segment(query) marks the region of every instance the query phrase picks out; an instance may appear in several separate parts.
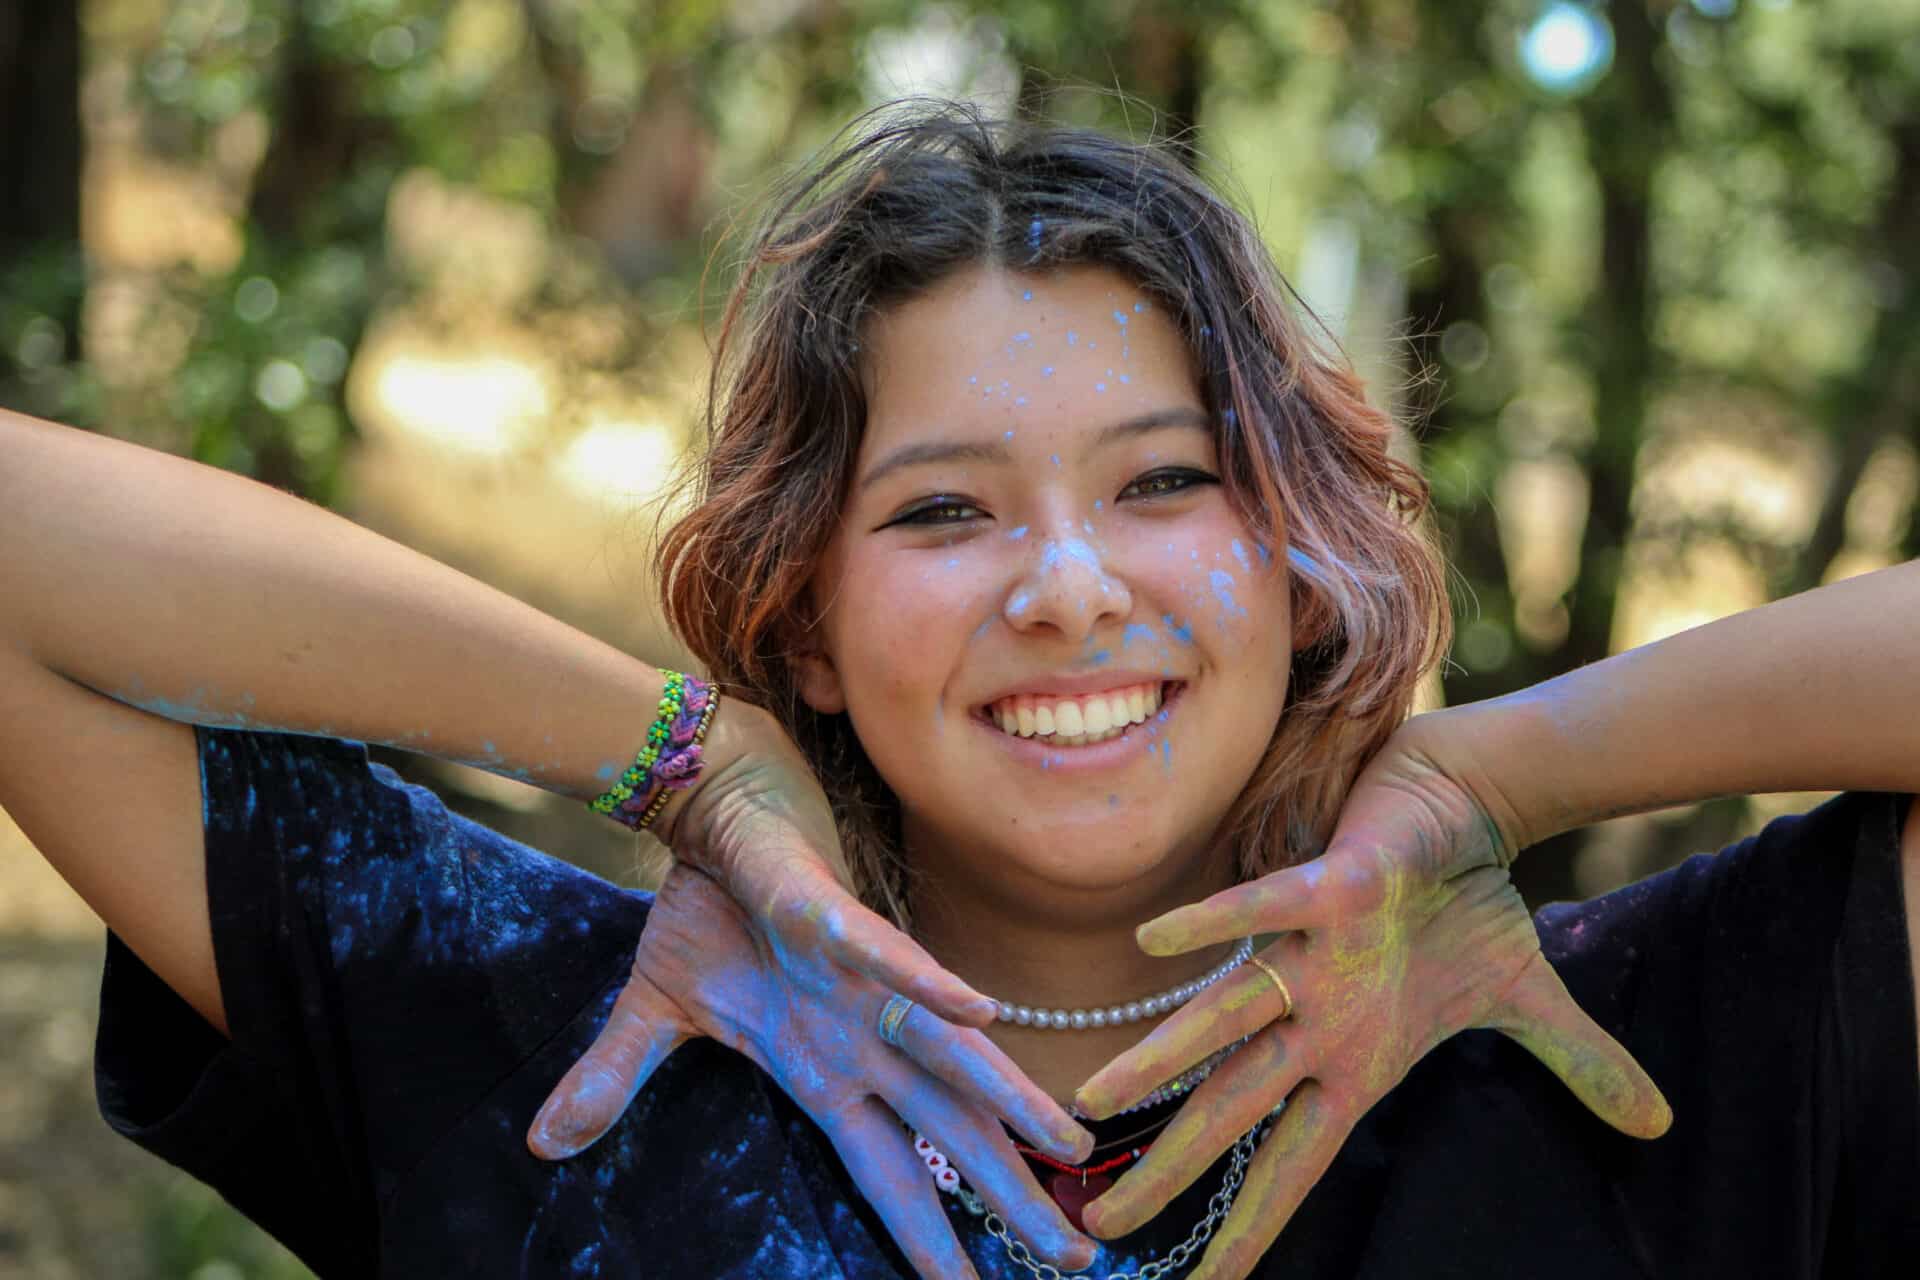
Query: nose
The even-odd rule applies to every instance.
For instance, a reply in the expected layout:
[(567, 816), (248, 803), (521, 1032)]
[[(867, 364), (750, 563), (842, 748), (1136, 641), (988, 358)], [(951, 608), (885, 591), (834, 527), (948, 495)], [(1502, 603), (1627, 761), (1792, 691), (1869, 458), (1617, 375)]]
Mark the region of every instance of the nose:
[(1074, 641), (1084, 639), (1106, 620), (1127, 618), (1132, 610), (1131, 596), (1123, 577), (1113, 572), (1091, 541), (1073, 536), (1039, 539), (1008, 593), (1002, 612), (1015, 631), (1051, 629)]

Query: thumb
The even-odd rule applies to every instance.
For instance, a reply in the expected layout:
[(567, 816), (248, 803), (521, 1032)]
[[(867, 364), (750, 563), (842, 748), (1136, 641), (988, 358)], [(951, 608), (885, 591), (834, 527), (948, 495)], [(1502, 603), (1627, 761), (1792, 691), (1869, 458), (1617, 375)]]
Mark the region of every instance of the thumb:
[(1639, 1138), (1657, 1138), (1666, 1132), (1672, 1121), (1672, 1110), (1654, 1082), (1625, 1048), (1573, 1001), (1562, 980), (1542, 955), (1535, 955), (1486, 1023), (1522, 1045), (1553, 1072), (1591, 1112), (1622, 1133)]
[(541, 1159), (558, 1160), (572, 1156), (592, 1145), (617, 1121), (662, 1061), (695, 1033), (679, 1009), (648, 980), (636, 973), (624, 988), (595, 1042), (564, 1076), (543, 1105), (528, 1133), (528, 1148)]

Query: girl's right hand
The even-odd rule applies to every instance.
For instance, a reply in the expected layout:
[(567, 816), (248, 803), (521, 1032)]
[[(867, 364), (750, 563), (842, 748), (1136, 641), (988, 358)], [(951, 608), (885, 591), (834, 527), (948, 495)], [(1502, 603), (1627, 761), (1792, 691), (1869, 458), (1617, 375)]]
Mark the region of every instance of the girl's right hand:
[[(980, 1032), (996, 1009), (850, 893), (835, 872), (842, 861), (827, 799), (797, 750), (768, 713), (730, 699), (715, 714), (708, 776), (674, 809), (666, 836), (677, 857), (650, 910), (627, 985), (595, 1043), (559, 1083), (534, 1122), (527, 1141), (535, 1155), (556, 1160), (583, 1150), (610, 1128), (667, 1054), (689, 1037), (707, 1035), (750, 1058), (779, 1083), (831, 1138), (851, 1176), (922, 1276), (974, 1275), (947, 1222), (931, 1173), (914, 1150), (903, 1121), (955, 1158), (979, 1193), (1019, 1235), (1062, 1266), (1085, 1266), (1095, 1250), (1043, 1192), (995, 1119), (1002, 1118), (1037, 1147), (1067, 1161), (1080, 1161), (1093, 1140)], [(895, 1049), (877, 1035), (879, 1011), (894, 992), (914, 1000)]]

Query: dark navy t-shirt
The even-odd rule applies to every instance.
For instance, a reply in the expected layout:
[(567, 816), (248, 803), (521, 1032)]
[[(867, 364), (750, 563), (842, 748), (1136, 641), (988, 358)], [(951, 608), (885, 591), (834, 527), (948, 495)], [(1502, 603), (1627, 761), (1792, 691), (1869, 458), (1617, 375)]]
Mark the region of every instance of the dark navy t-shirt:
[[(820, 1131), (749, 1061), (706, 1040), (674, 1052), (615, 1129), (580, 1158), (549, 1165), (528, 1154), (523, 1137), (545, 1094), (592, 1040), (625, 976), (650, 902), (449, 812), (429, 790), (405, 784), (353, 742), (199, 729), (213, 942), (232, 1040), (217, 1035), (116, 940), (110, 939), (97, 1058), (100, 1105), (114, 1128), (213, 1186), (326, 1277), (889, 1277), (912, 1274)], [(1465, 1033), (1432, 1052), (1364, 1121), (1256, 1272), (1272, 1280), (1509, 1275), (1570, 1278), (1920, 1275), (1920, 1079), (1897, 850), (1907, 797), (1849, 793), (1733, 847), (1593, 902), (1540, 913), (1544, 947), (1579, 1003), (1635, 1053), (1674, 1105), (1672, 1131), (1647, 1144), (1606, 1129), (1526, 1052), (1494, 1033)], [(1185, 1238), (1220, 1182), (1218, 1166), (1144, 1230), (1104, 1250), (1093, 1274), (1135, 1268)], [(1028, 1276), (950, 1199), (950, 1214), (984, 1278)]]

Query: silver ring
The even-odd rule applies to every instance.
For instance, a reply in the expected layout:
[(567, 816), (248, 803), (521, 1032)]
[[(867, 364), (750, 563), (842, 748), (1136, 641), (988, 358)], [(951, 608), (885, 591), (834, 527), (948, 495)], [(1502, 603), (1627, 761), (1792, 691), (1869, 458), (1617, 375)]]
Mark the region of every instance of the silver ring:
[(902, 995), (893, 993), (882, 1007), (878, 1020), (878, 1033), (881, 1040), (896, 1048), (901, 1048), (900, 1032), (911, 1010), (915, 1007), (915, 1002)]

